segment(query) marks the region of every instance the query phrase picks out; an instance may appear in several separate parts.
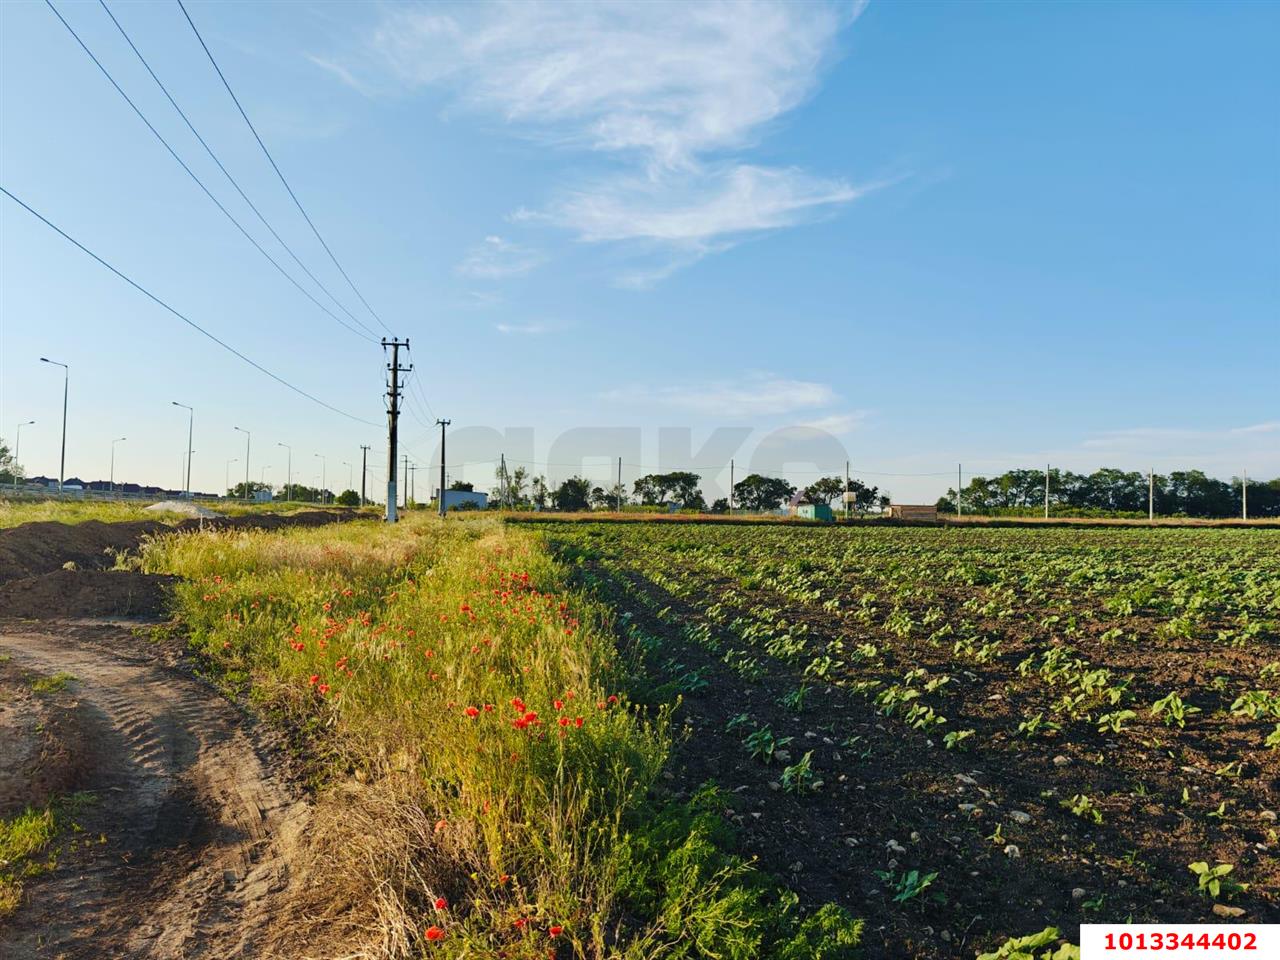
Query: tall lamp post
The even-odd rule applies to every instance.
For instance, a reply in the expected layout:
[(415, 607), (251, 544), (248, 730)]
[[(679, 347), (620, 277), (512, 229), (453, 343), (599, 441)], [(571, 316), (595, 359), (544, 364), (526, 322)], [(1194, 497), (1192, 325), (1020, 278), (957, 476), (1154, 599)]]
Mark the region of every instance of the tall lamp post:
[(347, 489), (349, 490), (353, 489), (353, 466), (350, 462), (343, 461), (342, 464), (348, 466), (349, 474), (348, 485)]
[(291, 446), (282, 442), (278, 442), (277, 446), (286, 448), (288, 452), (287, 459), (286, 492), (286, 502), (292, 501), (291, 500)]
[(172, 401), (172, 405), (187, 409), (189, 412), (189, 424), (187, 454), (187, 464), (185, 473), (184, 490), (184, 495), (187, 499), (191, 499), (191, 466), (193, 435), (193, 426), (194, 408), (176, 401)]
[(327, 483), (327, 461), (325, 456), (318, 453), (313, 455), (322, 460), (321, 489), (322, 504), (327, 503), (325, 488)]
[(12, 471), (13, 487), (16, 493), (18, 482), (18, 475), (17, 470), (20, 451), (20, 437), (22, 426), (32, 425), (36, 422), (33, 420), (17, 424), (15, 435), (15, 445)]
[(245, 499), (250, 500), (249, 460), (250, 456), (250, 445), (251, 435), (249, 430), (235, 426), (234, 430), (245, 433), (246, 437), (245, 476)]
[(69, 368), (67, 364), (41, 357), (40, 361), (64, 368), (64, 396), (61, 449), (59, 480), (59, 493), (62, 492), (65, 473), (66, 433), (67, 410), (69, 379)]
[(231, 499), (231, 489), (229, 485), (229, 468), (231, 464), (238, 462), (238, 458), (232, 458), (227, 460), (224, 466), (224, 488), (227, 492), (226, 493), (227, 498)]
[(109, 479), (110, 492), (114, 493), (114, 452), (115, 444), (123, 441), (127, 439), (125, 436), (111, 440), (110, 470)]

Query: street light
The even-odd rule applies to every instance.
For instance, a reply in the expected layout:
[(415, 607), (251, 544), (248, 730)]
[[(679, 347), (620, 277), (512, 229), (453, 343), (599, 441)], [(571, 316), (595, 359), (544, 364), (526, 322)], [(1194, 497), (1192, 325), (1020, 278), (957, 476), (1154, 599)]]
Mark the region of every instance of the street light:
[(23, 426), (32, 425), (36, 422), (33, 420), (17, 424), (15, 435), (15, 445), (12, 469), (13, 487), (16, 493), (18, 481), (18, 464), (20, 449), (20, 433)]
[(250, 497), (249, 478), (249, 468), (250, 442), (251, 436), (250, 431), (236, 426), (234, 430), (245, 433), (246, 437), (245, 474), (245, 498), (247, 501)]
[(286, 487), (286, 502), (291, 502), (291, 446), (282, 442), (278, 442), (277, 446), (286, 448), (288, 452)]
[(313, 455), (322, 460), (321, 490), (322, 504), (328, 503), (325, 492), (327, 471), (327, 461), (325, 456), (318, 453)]
[(233, 463), (238, 462), (238, 458), (232, 458), (227, 460), (224, 466), (224, 488), (227, 492), (226, 496), (229, 500), (231, 497), (231, 489), (229, 486), (229, 466)]
[(63, 489), (63, 483), (65, 472), (66, 431), (67, 407), (69, 380), (69, 368), (67, 364), (41, 357), (40, 361), (62, 367), (64, 371), (64, 399), (59, 483), (59, 494)]
[(342, 464), (348, 466), (349, 471), (349, 475), (348, 490), (353, 489), (353, 467), (351, 463), (344, 461), (343, 460)]
[(193, 434), (193, 424), (194, 412), (193, 407), (181, 403), (173, 400), (171, 404), (189, 410), (189, 429), (187, 451), (187, 465), (185, 475), (185, 486), (184, 495), (187, 499), (191, 499), (191, 465)]
[(114, 493), (114, 448), (116, 443), (121, 442), (127, 439), (125, 436), (111, 440), (111, 446), (110, 469), (110, 477), (109, 482), (110, 488), (110, 492)]

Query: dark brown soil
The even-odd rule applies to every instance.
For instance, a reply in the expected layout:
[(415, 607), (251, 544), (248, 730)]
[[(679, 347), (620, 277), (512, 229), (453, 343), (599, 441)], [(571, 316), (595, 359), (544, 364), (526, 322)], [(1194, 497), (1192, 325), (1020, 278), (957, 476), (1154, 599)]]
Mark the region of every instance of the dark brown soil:
[(112, 523), (91, 520), (74, 524), (46, 521), (24, 524), (0, 531), (0, 584), (51, 572), (72, 564), (78, 569), (101, 570), (114, 566), (115, 554), (136, 549), (144, 537), (209, 529), (257, 529), (272, 530), (292, 526), (316, 526), (356, 518), (355, 512), (323, 511), (316, 510), (284, 516), (271, 514), (210, 519), (190, 519), (171, 524), (154, 521), (136, 521)]
[(51, 619), (71, 617), (123, 617), (151, 619), (164, 617), (169, 587), (178, 577), (118, 571), (61, 570), (0, 584), (0, 616), (24, 619)]

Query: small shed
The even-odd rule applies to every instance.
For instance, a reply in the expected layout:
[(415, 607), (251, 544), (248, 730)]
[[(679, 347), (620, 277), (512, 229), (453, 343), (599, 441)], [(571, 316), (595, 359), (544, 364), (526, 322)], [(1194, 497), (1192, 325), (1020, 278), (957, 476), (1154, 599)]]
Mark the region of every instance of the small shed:
[(798, 518), (827, 522), (834, 522), (833, 512), (828, 504), (805, 504), (796, 504), (792, 514)]
[(459, 510), (487, 510), (488, 502), (487, 494), (481, 492), (454, 490), (445, 490), (444, 495), (444, 506), (446, 511)]
[(890, 509), (890, 518), (903, 520), (936, 522), (938, 518), (938, 513), (936, 505), (923, 505), (891, 504)]

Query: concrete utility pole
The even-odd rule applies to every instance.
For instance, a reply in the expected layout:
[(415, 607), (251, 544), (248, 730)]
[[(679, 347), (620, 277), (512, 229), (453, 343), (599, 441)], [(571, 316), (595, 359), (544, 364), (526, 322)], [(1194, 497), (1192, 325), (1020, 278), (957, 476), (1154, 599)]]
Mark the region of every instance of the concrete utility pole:
[(1149, 467), (1149, 522), (1153, 522), (1154, 518), (1154, 469)]
[(66, 431), (68, 398), (69, 380), (69, 365), (41, 357), (41, 361), (64, 368), (64, 396), (61, 450), (59, 480), (59, 493), (63, 492), (63, 484), (65, 473)]
[(409, 502), (409, 470), (408, 455), (403, 455), (403, 509), (407, 510)]
[(388, 458), (387, 491), (385, 521), (391, 523), (397, 522), (397, 471), (399, 405), (402, 389), (399, 374), (413, 371), (412, 363), (407, 369), (399, 366), (398, 353), (400, 347), (410, 348), (408, 337), (402, 342), (395, 338), (388, 342), (385, 338), (380, 342), (384, 349), (391, 346), (392, 352), (391, 361), (387, 368), (390, 375), (388, 379)]
[(288, 451), (287, 458), (286, 491), (286, 502), (290, 502), (292, 498), (291, 481), (291, 446), (282, 442), (278, 442), (276, 446), (283, 447)]
[(730, 468), (730, 482), (728, 502), (729, 510), (729, 515), (733, 517), (734, 507), (734, 484), (735, 462), (731, 457)]
[(505, 453), (501, 453), (500, 458), (499, 481), (499, 503), (504, 510), (507, 504), (507, 483), (505, 459)]
[(620, 514), (622, 511), (622, 498), (623, 494), (622, 477), (622, 458), (618, 457), (617, 478), (617, 509)]
[(1049, 519), (1049, 494), (1050, 472), (1050, 467), (1047, 463), (1045, 474), (1044, 503), (1044, 515), (1045, 519)]
[(17, 469), (20, 450), (20, 433), (23, 426), (34, 425), (36, 421), (32, 420), (17, 424), (15, 435), (15, 444), (12, 475), (13, 483), (13, 487), (16, 493), (18, 482), (18, 476)]
[(958, 463), (957, 470), (957, 477), (956, 500), (957, 516), (962, 516), (962, 466)]
[(1247, 471), (1244, 471), (1242, 478), (1242, 519), (1246, 521), (1248, 520), (1247, 504), (1247, 490), (1248, 478)]
[(251, 436), (250, 431), (236, 426), (234, 430), (245, 433), (246, 437), (245, 476), (244, 487), (245, 485), (245, 500), (251, 499), (250, 482), (250, 469), (249, 465), (250, 453), (250, 444)]
[[(114, 493), (114, 449), (116, 443), (126, 440), (126, 437), (112, 439), (110, 447), (111, 453), (110, 459), (109, 486), (110, 492)], [(16, 460), (16, 451), (15, 453), (15, 462)]]
[(451, 424), (451, 420), (437, 419), (436, 424), (440, 426), (441, 432), (440, 490), (439, 503), (439, 515), (443, 518), (446, 514), (445, 498), (446, 478), (446, 427)]
[(363, 506), (367, 504), (366, 491), (367, 455), (370, 448), (369, 445), (361, 445), (362, 455), (362, 479), (360, 491), (360, 505)]
[(322, 460), (321, 488), (320, 487), (322, 505), (327, 504), (327, 496), (326, 492), (327, 482), (327, 460), (325, 456), (318, 453), (313, 455)]
[(193, 422), (194, 412), (193, 407), (174, 401), (171, 404), (189, 410), (189, 426), (187, 452), (187, 464), (185, 473), (184, 488), (184, 495), (187, 499), (191, 499), (191, 465), (193, 437)]

